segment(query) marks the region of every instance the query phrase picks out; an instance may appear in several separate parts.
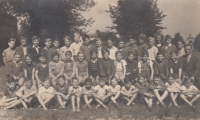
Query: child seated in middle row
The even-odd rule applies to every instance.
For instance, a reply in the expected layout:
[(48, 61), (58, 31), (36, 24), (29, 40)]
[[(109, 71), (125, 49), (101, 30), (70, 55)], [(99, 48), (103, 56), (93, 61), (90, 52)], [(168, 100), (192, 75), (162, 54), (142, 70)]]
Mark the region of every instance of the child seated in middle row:
[(200, 95), (200, 93), (197, 87), (193, 85), (193, 83), (189, 77), (184, 77), (184, 83), (185, 83), (182, 87), (181, 93), (180, 96), (184, 101), (185, 102), (190, 106), (192, 107), (196, 107), (192, 104), (199, 99)]

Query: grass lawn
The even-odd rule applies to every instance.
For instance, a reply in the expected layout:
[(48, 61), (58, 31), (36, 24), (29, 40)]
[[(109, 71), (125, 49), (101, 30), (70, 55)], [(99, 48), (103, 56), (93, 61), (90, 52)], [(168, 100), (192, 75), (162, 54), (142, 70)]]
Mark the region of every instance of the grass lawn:
[[(146, 106), (144, 105), (140, 105), (136, 104), (130, 107), (129, 108), (124, 105), (120, 105), (122, 109), (121, 112), (116, 109), (113, 105), (110, 106), (110, 110), (109, 112), (102, 108), (98, 108), (97, 112), (96, 110), (95, 112), (95, 107), (93, 106), (94, 110), (90, 111), (82, 105), (81, 110), (78, 114), (77, 112), (73, 113), (70, 104), (66, 109), (52, 110), (52, 109), (45, 111), (41, 109), (37, 108), (33, 108), (32, 110), (25, 110), (21, 109), (9, 110), (0, 110), (0, 120), (129, 120), (142, 119), (142, 120), (146, 119), (151, 120), (166, 119), (171, 120), (178, 119), (182, 120), (192, 119), (196, 119), (200, 118), (199, 111), (200, 113), (200, 101), (198, 101), (196, 107), (196, 111), (191, 110), (187, 105), (182, 105), (179, 109), (172, 106), (168, 109), (166, 110), (162, 109), (162, 107), (154, 105), (152, 111), (150, 112), (148, 111)], [(0, 83), (1, 81), (0, 88), (0, 93), (2, 94), (5, 87), (5, 80), (6, 82), (5, 75), (5, 71), (4, 67), (0, 67)]]

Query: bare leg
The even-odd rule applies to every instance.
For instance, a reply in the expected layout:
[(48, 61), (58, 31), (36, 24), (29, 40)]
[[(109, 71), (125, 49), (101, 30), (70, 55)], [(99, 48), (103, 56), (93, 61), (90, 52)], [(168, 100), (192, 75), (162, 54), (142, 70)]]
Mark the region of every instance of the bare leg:
[(162, 102), (168, 95), (168, 91), (166, 90), (165, 90), (161, 97)]
[(17, 100), (10, 105), (4, 108), (6, 110), (14, 107), (22, 103), (21, 102), (20, 100)]
[(137, 96), (137, 93), (134, 93), (130, 100), (129, 100), (127, 104), (128, 106), (134, 101)]
[(128, 102), (131, 100), (127, 97), (125, 96), (121, 97)]
[(62, 108), (65, 108), (65, 105), (64, 105), (60, 95), (57, 95), (57, 99), (59, 103)]
[(80, 97), (76, 96), (77, 104), (77, 112), (80, 112)]
[(154, 93), (156, 97), (163, 107), (165, 104), (162, 99), (159, 93), (158, 89), (154, 89)]
[(192, 104), (197, 100), (199, 99), (200, 95), (200, 94), (198, 94), (189, 102)]
[(111, 99), (113, 102), (114, 103), (118, 103), (115, 101), (119, 98), (120, 94), (120, 91), (118, 92), (113, 96), (112, 95)]
[(150, 97), (148, 107), (152, 107), (152, 105), (153, 99), (151, 98)]
[(85, 103), (86, 103), (88, 106), (89, 102), (87, 95), (83, 95)]
[(105, 105), (104, 104), (102, 101), (97, 98), (95, 98), (96, 102), (100, 104), (98, 105), (100, 105), (105, 108), (107, 109), (107, 106)]
[(192, 106), (192, 103), (188, 101), (184, 95), (182, 93), (180, 96), (188, 105)]
[(171, 99), (175, 106), (179, 106), (178, 105), (176, 102), (176, 97), (175, 99), (176, 95), (175, 97), (174, 93), (170, 93), (170, 95)]
[(75, 98), (74, 94), (71, 98), (72, 108), (73, 112), (75, 112)]
[(25, 102), (20, 98), (20, 101), (26, 110), (28, 108)]
[(23, 86), (24, 82), (24, 78), (20, 78), (18, 82), (19, 86)]
[(39, 102), (42, 106), (44, 109), (44, 110), (48, 110), (47, 109), (44, 102), (39, 94), (37, 97)]

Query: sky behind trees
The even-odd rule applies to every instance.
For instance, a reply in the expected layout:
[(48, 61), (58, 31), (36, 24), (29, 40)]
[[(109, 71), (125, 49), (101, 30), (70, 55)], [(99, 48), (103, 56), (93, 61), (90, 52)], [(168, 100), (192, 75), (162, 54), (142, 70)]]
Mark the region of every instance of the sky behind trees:
[[(200, 0), (158, 0), (158, 6), (160, 10), (164, 12), (165, 15), (168, 15), (164, 18), (163, 25), (163, 26), (168, 28), (164, 29), (163, 32), (165, 34), (169, 34), (173, 36), (176, 32), (180, 32), (183, 37), (187, 38), (190, 33), (191, 33), (194, 38), (199, 32), (200, 34)], [(105, 31), (107, 26), (112, 26), (112, 22), (110, 17), (106, 10), (108, 10), (108, 6), (109, 4), (113, 5), (117, 5), (117, 0), (96, 0), (97, 4), (89, 11), (83, 13), (86, 18), (88, 18), (93, 17), (95, 21), (91, 27), (88, 27), (85, 29), (91, 31), (88, 33), (94, 33), (97, 29), (100, 30)]]

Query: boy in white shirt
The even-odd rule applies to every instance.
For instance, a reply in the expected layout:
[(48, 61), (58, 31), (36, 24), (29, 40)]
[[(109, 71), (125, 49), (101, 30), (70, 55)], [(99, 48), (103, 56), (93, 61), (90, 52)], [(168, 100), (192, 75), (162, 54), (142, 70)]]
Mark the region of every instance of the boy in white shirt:
[(194, 108), (196, 107), (192, 104), (199, 99), (200, 95), (199, 93), (200, 93), (197, 87), (193, 85), (193, 83), (189, 77), (184, 77), (185, 84), (180, 88), (182, 88), (180, 96), (184, 101), (185, 102), (190, 106)]
[(133, 84), (132, 86), (132, 82), (130, 80), (126, 79), (124, 81), (124, 85), (121, 89), (121, 94), (123, 99), (127, 101), (127, 104), (125, 105), (130, 106), (131, 105), (137, 96), (137, 92), (138, 90)]
[(39, 102), (44, 109), (45, 110), (47, 110), (46, 104), (51, 100), (52, 100), (53, 96), (54, 98), (55, 92), (54, 94), (54, 89), (51, 85), (50, 87), (50, 79), (48, 78), (47, 77), (43, 83), (43, 86), (39, 88), (37, 96)]
[(115, 101), (119, 98), (120, 94), (121, 86), (117, 84), (117, 82), (116, 78), (112, 78), (114, 79), (111, 79), (111, 83), (109, 87), (112, 93), (111, 100), (117, 108), (118, 109), (120, 109), (119, 104)]
[(127, 65), (126, 61), (122, 59), (122, 52), (118, 51), (115, 53), (116, 59), (114, 62), (116, 69), (115, 76), (118, 82), (120, 82), (124, 83), (124, 81), (126, 73), (126, 65)]
[(112, 95), (112, 93), (109, 87), (110, 86), (105, 85), (105, 81), (107, 80), (101, 78), (99, 81), (99, 85), (97, 85), (94, 89), (93, 93), (92, 94), (94, 98), (98, 104), (96, 107), (96, 109), (101, 106), (107, 110), (108, 110), (108, 107), (103, 103), (107, 102)]
[(74, 41), (70, 46), (70, 48), (72, 51), (73, 60), (76, 61), (77, 61), (77, 57), (78, 53), (80, 50), (80, 48), (82, 44), (82, 42), (80, 42), (79, 38), (80, 40), (80, 36), (76, 34), (74, 34)]
[(119, 50), (114, 46), (113, 45), (113, 40), (111, 40), (110, 37), (107, 41), (108, 49), (110, 52), (109, 58), (113, 60), (115, 60), (115, 53)]
[(65, 61), (66, 60), (65, 55), (66, 51), (71, 51), (72, 52), (71, 48), (70, 47), (71, 42), (69, 36), (66, 36), (63, 38), (65, 46), (61, 47), (60, 50), (60, 59), (61, 61)]

